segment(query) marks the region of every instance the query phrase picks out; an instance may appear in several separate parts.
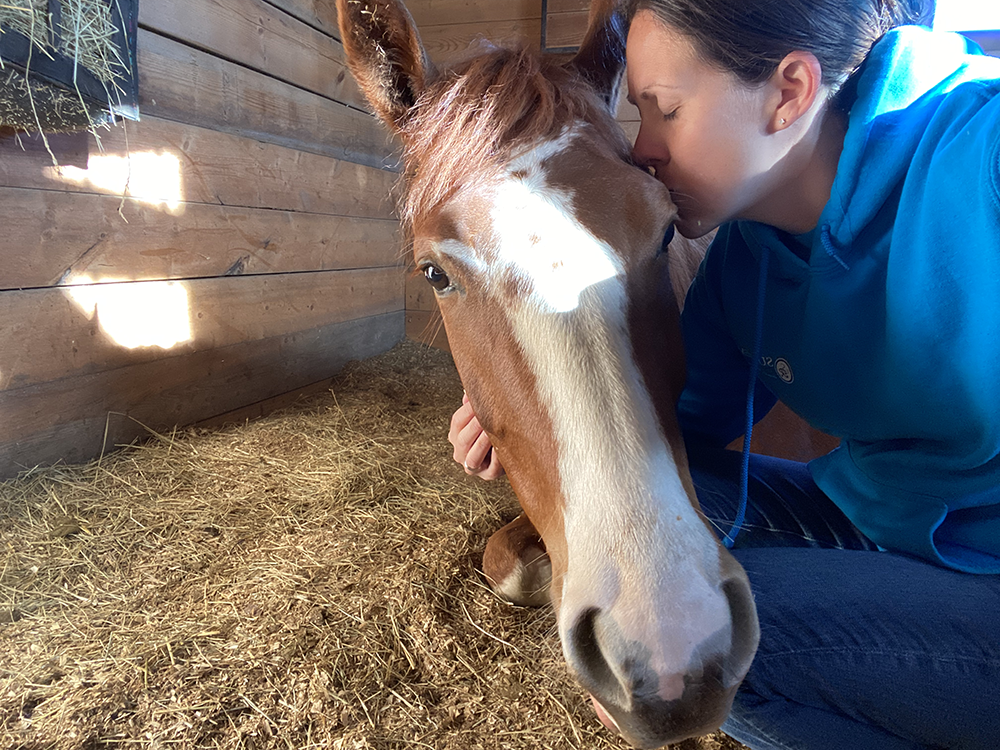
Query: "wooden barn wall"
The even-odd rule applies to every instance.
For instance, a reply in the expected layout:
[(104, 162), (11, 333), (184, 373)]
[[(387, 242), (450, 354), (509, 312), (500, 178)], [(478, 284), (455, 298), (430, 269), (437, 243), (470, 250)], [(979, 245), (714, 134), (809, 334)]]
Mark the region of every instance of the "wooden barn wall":
[(100, 142), (86, 134), (23, 138), (0, 137), (0, 478), (36, 465), (86, 460), (134, 438), (238, 410), (247, 415), (282, 394), (328, 378), (347, 361), (385, 351), (404, 335), (405, 266), (400, 262), (400, 235), (391, 194), (397, 180), (395, 146), (370, 114), (345, 66), (332, 0), (142, 0), (138, 44), (141, 121), (101, 132)]
[[(469, 44), (480, 37), (499, 42), (512, 39), (526, 39), (535, 44), (553, 50), (578, 47), (587, 28), (589, 0), (549, 0), (546, 4), (545, 39), (542, 38), (542, 0), (405, 0), (418, 26), (424, 43), (435, 62), (446, 62), (467, 49)], [(406, 290), (406, 336), (447, 349), (447, 341), (433, 293), (424, 280), (417, 275), (408, 274)], [(628, 103), (623, 95), (618, 112), (618, 119), (629, 138), (633, 140), (638, 132), (639, 117), (637, 109)]]

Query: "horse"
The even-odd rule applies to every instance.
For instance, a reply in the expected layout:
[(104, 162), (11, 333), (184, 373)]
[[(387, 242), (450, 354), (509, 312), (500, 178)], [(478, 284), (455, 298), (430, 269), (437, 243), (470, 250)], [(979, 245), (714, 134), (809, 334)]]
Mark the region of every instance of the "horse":
[(698, 505), (674, 408), (685, 378), (678, 306), (697, 257), (663, 241), (677, 214), (666, 187), (630, 160), (630, 145), (612, 116), (624, 68), (625, 12), (623, 0), (594, 0), (585, 41), (571, 60), (522, 46), (482, 46), (466, 59), (444, 70), (432, 65), (409, 13), (399, 0), (337, 0), (342, 38), (350, 69), (376, 114), (402, 140), (404, 188), (400, 215), (412, 239), (414, 264), (435, 291), (456, 365), (477, 415), (502, 459), (524, 514), (490, 538), (483, 567), (499, 593), (514, 601), (552, 600), (566, 664), (591, 697), (600, 719), (636, 747), (657, 747), (714, 730), (722, 724), (756, 651), (760, 633), (748, 577), (719, 541)]

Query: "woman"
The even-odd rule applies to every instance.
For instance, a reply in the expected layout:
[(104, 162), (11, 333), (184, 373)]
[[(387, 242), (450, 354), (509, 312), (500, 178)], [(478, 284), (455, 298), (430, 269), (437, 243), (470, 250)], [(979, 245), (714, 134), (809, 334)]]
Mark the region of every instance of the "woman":
[[(994, 748), (1000, 742), (1000, 307), (1000, 60), (972, 54), (961, 37), (898, 24), (909, 16), (891, 0), (639, 0), (628, 37), (629, 91), (642, 116), (634, 157), (669, 188), (679, 209), (677, 230), (691, 239), (720, 228), (687, 298), (683, 318), (689, 381), (678, 408), (704, 513), (727, 528), (738, 512), (740, 460), (722, 448), (744, 432), (748, 381), (756, 374), (752, 411), (759, 419), (779, 398), (814, 425), (843, 439), (839, 449), (806, 465), (760, 457), (751, 460), (747, 517), (732, 550), (751, 578), (761, 623), (761, 646), (723, 730), (752, 748)], [(491, 479), (503, 469), (467, 402), (454, 416), (449, 437), (468, 472)]]

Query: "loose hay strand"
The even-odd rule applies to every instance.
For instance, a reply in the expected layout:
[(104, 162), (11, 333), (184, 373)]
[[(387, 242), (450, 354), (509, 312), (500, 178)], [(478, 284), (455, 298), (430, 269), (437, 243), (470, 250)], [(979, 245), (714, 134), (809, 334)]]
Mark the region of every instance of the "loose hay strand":
[[(108, 745), (223, 749), (389, 748), (422, 747), (446, 750), (517, 748), (625, 748), (624, 744), (600, 726), (564, 665), (550, 610), (525, 610), (497, 600), (477, 571), (487, 536), (518, 511), (506, 482), (484, 483), (468, 477), (452, 461), (444, 435), (462, 389), (448, 355), (409, 342), (380, 358), (350, 366), (327, 393), (255, 422), (215, 430), (189, 429), (102, 458), (101, 464), (28, 471), (21, 479), (0, 484), (0, 706), (0, 747), (75, 750)], [(718, 737), (684, 747), (718, 748)]]

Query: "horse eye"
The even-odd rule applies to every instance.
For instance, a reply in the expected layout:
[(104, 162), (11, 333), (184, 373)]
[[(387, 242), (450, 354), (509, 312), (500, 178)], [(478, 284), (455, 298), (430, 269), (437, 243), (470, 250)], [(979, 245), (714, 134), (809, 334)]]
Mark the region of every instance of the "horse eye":
[(427, 265), (424, 269), (424, 275), (429, 284), (436, 290), (440, 292), (448, 288), (451, 284), (450, 280), (446, 273), (438, 267), (434, 265)]

